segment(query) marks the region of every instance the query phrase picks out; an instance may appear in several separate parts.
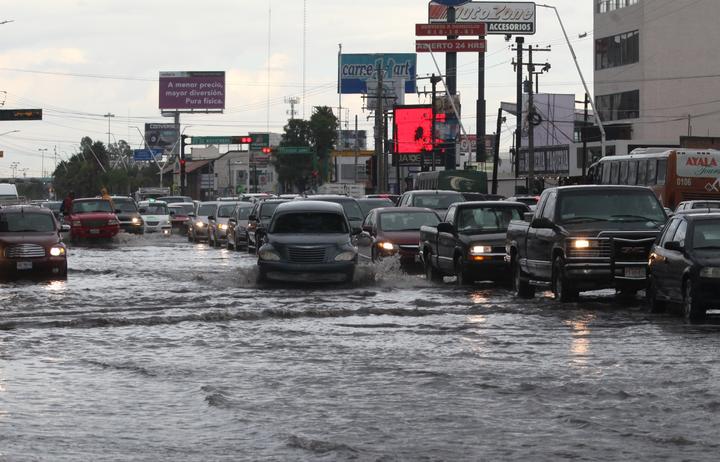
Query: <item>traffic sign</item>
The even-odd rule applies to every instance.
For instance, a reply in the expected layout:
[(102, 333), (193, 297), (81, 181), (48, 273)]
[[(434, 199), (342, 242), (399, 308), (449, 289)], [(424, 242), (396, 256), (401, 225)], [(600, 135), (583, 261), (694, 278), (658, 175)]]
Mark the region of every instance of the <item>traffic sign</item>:
[(42, 109), (0, 109), (0, 121), (9, 121), (32, 120), (42, 120)]
[(189, 144), (196, 145), (224, 145), (247, 144), (251, 144), (253, 141), (253, 137), (249, 136), (199, 136), (201, 137), (192, 136)]
[(486, 33), (486, 28), (484, 23), (435, 23), (431, 24), (416, 24), (416, 36), (484, 36)]
[(277, 147), (277, 154), (313, 154), (313, 149), (309, 147), (299, 146), (287, 146), (283, 147)]
[(138, 149), (133, 151), (133, 159), (136, 161), (150, 161), (158, 157), (163, 155), (163, 149)]
[(260, 151), (264, 147), (269, 147), (269, 133), (262, 133), (260, 134), (251, 134), (252, 140), (249, 147), (250, 151)]
[(486, 50), (486, 40), (482, 39), (478, 40), (416, 40), (416, 52), (475, 52), (484, 53)]

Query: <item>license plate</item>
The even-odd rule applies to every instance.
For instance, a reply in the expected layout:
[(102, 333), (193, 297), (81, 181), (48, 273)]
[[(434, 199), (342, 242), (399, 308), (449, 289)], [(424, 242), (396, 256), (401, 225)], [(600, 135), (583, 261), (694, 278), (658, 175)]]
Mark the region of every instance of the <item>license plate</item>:
[(646, 276), (646, 268), (642, 267), (628, 267), (630, 268), (625, 268), (625, 277), (632, 278), (638, 278), (638, 279), (647, 277)]
[(90, 229), (90, 234), (99, 234), (100, 232), (100, 230), (98, 229)]
[(31, 270), (32, 268), (32, 262), (17, 262), (17, 270), (21, 271), (24, 270)]

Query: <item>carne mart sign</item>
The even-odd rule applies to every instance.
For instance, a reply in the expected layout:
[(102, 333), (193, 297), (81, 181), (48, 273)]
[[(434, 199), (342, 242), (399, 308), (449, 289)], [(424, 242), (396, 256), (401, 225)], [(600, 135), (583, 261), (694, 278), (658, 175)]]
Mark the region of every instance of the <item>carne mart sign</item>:
[[(534, 2), (468, 2), (454, 8), (457, 23), (486, 23), (486, 33), (492, 35), (533, 35), (536, 31), (536, 6)], [(447, 22), (448, 7), (432, 1), (429, 5), (429, 23), (440, 23)]]

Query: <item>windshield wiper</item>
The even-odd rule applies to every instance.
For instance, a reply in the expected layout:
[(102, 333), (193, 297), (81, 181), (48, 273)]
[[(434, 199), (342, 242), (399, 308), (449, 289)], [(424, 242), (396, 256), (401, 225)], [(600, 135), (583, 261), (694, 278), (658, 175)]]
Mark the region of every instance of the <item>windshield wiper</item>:
[(589, 217), (581, 216), (579, 217), (574, 217), (566, 219), (563, 220), (563, 223), (579, 223), (588, 222), (607, 221), (606, 219), (594, 217)]
[(619, 214), (621, 215), (612, 215), (611, 218), (626, 219), (626, 221), (646, 221), (659, 222), (659, 220), (639, 215), (623, 214)]

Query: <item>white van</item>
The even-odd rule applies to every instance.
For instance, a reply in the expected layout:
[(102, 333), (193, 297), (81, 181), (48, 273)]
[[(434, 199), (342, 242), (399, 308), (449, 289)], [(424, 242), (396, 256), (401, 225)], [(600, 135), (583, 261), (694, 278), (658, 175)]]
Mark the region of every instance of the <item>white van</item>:
[(0, 183), (0, 204), (6, 204), (6, 205), (18, 203), (20, 198), (19, 198), (16, 186), (15, 184), (4, 183)]

